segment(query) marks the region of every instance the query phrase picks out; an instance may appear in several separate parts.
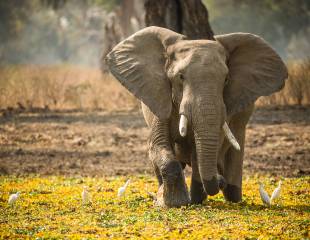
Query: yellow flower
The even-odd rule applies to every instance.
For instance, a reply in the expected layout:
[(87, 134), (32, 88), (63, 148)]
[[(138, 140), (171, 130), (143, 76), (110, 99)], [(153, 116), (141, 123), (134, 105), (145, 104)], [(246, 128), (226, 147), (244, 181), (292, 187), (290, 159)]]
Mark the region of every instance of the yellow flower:
[[(32, 177), (18, 178), (11, 176), (0, 176), (0, 238), (68, 238), (72, 239), (91, 238), (139, 239), (143, 238), (156, 239), (186, 239), (221, 238), (226, 239), (258, 238), (262, 239), (273, 238), (299, 239), (309, 237), (309, 229), (310, 221), (309, 204), (310, 200), (309, 187), (310, 177), (283, 179), (285, 187), (281, 193), (281, 198), (269, 208), (262, 205), (257, 189), (257, 181), (263, 182), (267, 191), (272, 191), (276, 186), (276, 182), (272, 183), (266, 178), (251, 177), (244, 182), (243, 193), (243, 201), (237, 204), (227, 203), (222, 194), (211, 197), (201, 205), (196, 205), (170, 209), (161, 209), (154, 206), (153, 201), (148, 195), (147, 191), (156, 192), (157, 185), (154, 177), (146, 176), (131, 177), (131, 182), (123, 198), (116, 198), (117, 190), (127, 179), (123, 177), (103, 178), (91, 178), (39, 177)], [(88, 190), (92, 196), (92, 204), (81, 205), (81, 190), (84, 185), (90, 186)], [(21, 191), (21, 201), (13, 207), (8, 207), (7, 201), (9, 194)]]

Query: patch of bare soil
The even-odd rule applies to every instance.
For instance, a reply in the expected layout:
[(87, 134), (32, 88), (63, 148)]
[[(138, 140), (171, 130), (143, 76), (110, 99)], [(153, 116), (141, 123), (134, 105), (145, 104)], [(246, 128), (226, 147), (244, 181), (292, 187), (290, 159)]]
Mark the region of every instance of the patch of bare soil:
[[(31, 174), (54, 175), (60, 174), (64, 175), (101, 176), (152, 173), (152, 169), (147, 154), (147, 138), (149, 133), (141, 112), (137, 111), (109, 112), (99, 111), (95, 112), (57, 111), (22, 113), (0, 116), (0, 174), (14, 174), (18, 175)], [(245, 174), (268, 174), (280, 176), (297, 176), (310, 174), (310, 107), (283, 107), (281, 108), (260, 108), (255, 111), (248, 126), (244, 165)]]

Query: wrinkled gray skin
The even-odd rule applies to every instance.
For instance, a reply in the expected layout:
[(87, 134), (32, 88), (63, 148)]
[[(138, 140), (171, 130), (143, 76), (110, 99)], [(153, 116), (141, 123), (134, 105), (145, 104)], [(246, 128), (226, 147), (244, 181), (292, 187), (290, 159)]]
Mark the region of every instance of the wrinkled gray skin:
[[(209, 195), (215, 195), (222, 189), (226, 200), (234, 202), (241, 201), (242, 193), (242, 171), (246, 125), (253, 110), (255, 100), (261, 96), (268, 95), (281, 89), (287, 76), (287, 70), (283, 62), (275, 52), (264, 40), (257, 36), (245, 33), (238, 33), (216, 36), (216, 41), (204, 40), (186, 40), (186, 37), (167, 29), (156, 27), (148, 27), (136, 33), (120, 43), (107, 55), (106, 60), (112, 74), (131, 92), (142, 101), (142, 108), (145, 119), (151, 130), (149, 141), (149, 153), (159, 184), (159, 205), (171, 207), (185, 205), (189, 203), (199, 204)], [(222, 127), (225, 120), (241, 146), (241, 151), (235, 150), (224, 136)], [(180, 114), (184, 114), (188, 120), (188, 130), (186, 137), (181, 137), (178, 130)], [(186, 165), (192, 166), (192, 175), (189, 195), (182, 171)]]

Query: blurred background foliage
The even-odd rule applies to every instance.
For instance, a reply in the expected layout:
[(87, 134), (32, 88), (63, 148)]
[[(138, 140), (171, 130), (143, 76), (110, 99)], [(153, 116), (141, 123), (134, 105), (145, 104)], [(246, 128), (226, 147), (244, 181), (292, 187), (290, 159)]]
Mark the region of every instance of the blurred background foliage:
[(98, 52), (104, 41), (104, 26), (107, 22), (108, 14), (119, 1), (101, 0), (78, 0), (74, 1), (58, 0), (29, 0), (25, 1), (13, 0), (8, 1), (0, 1), (0, 64), (17, 64), (21, 63), (46, 64), (56, 64), (65, 62), (67, 63), (89, 65), (98, 65)]
[[(6, 1), (2, 0), (0, 5), (0, 109), (7, 111), (15, 107), (22, 109), (49, 108), (61, 109), (66, 108), (101, 108), (111, 110), (117, 109), (121, 106), (128, 108), (135, 108), (139, 105), (138, 101), (107, 74), (101, 74), (99, 67), (99, 60), (102, 54), (107, 52), (116, 44), (129, 35), (145, 26), (145, 15), (144, 0), (29, 0), (25, 1), (15, 0)], [(310, 104), (310, 0), (202, 0), (209, 12), (209, 22), (215, 34), (221, 34), (240, 31), (258, 34), (268, 41), (288, 64), (289, 72), (289, 78), (284, 89), (280, 92), (259, 100), (257, 105), (283, 104)]]
[[(18, 64), (22, 63), (45, 64), (55, 64), (62, 63), (79, 64), (91, 66), (97, 66), (101, 48), (110, 48), (114, 43), (112, 39), (116, 42), (144, 26), (144, 15), (143, 0), (77, 0), (73, 1), (67, 0), (29, 0), (25, 1), (11, 0), (9, 1), (0, 1), (0, 64)], [(209, 11), (210, 24), (216, 34), (220, 34), (239, 31), (255, 33), (262, 36), (286, 59), (294, 59), (307, 58), (310, 51), (310, 0), (262, 0), (258, 1), (244, 0), (203, 0)], [(111, 36), (110, 30), (112, 25), (114, 32)]]
[(216, 34), (221, 34), (231, 32), (249, 32), (257, 34), (263, 37), (285, 58), (305, 58), (309, 56), (310, 52), (310, 45), (309, 41), (310, 37), (310, 0), (261, 0), (257, 1), (247, 0), (204, 0), (204, 2), (208, 8), (209, 12), (211, 26)]

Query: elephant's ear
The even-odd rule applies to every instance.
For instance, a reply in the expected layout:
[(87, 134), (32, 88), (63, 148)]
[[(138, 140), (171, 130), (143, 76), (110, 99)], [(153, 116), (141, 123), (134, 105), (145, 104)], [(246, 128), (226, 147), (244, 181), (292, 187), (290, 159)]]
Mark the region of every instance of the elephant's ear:
[(152, 112), (160, 119), (166, 119), (170, 116), (172, 107), (171, 88), (165, 72), (166, 52), (167, 47), (179, 40), (184, 38), (184, 36), (164, 28), (156, 27), (153, 26), (145, 28), (137, 32), (114, 47), (110, 53), (106, 56), (105, 60), (111, 72), (120, 82), (124, 86), (133, 94), (145, 104), (149, 107)]
[(263, 39), (255, 35), (247, 33), (231, 33), (214, 37), (224, 46), (228, 53), (228, 60), (227, 64), (229, 69), (228, 82), (224, 90), (224, 100), (226, 105), (227, 111), (229, 115), (242, 111), (261, 96), (267, 96), (283, 88), (285, 81), (288, 75), (286, 66), (278, 55)]

